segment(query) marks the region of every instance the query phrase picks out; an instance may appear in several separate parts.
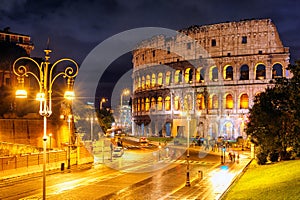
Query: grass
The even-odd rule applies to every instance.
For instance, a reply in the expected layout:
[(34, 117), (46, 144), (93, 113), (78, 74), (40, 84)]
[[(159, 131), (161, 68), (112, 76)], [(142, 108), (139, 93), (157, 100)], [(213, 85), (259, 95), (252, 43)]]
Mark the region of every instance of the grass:
[(233, 185), (229, 191), (222, 200), (234, 200), (239, 199), (246, 200), (255, 199), (286, 200), (290, 199), (291, 200), (300, 199), (300, 160), (293, 160), (291, 161), (283, 161), (278, 163), (266, 165), (258, 165), (254, 160), (250, 165), (244, 175)]

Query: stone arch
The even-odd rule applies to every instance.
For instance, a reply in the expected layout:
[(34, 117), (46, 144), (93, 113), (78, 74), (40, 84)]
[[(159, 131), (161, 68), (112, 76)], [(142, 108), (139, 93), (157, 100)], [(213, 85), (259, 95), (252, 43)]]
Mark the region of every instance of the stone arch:
[(211, 68), (210, 66), (209, 77), (211, 81), (217, 81), (218, 79), (218, 70), (217, 66), (212, 66)]
[(249, 107), (249, 95), (246, 93), (241, 93), (239, 96), (239, 107), (237, 108), (242, 109), (248, 109)]
[(272, 79), (278, 78), (282, 78), (283, 76), (283, 67), (281, 63), (275, 63), (272, 67)]
[(224, 104), (224, 108), (227, 109), (233, 109), (234, 107), (234, 102), (233, 95), (230, 93), (226, 93), (224, 96), (224, 102), (223, 100)]
[(261, 63), (257, 63), (257, 65), (255, 67), (255, 79), (259, 80), (266, 79), (266, 68), (265, 64)]
[(156, 85), (156, 74), (154, 73), (152, 73), (151, 78), (151, 87), (155, 87)]
[(240, 68), (240, 80), (249, 80), (249, 66), (247, 64), (243, 64)]
[(170, 96), (166, 96), (164, 100), (164, 106), (166, 111), (172, 110), (171, 109), (171, 100)]
[(233, 139), (235, 138), (234, 127), (234, 123), (230, 120), (226, 120), (222, 125), (222, 129), (221, 131), (224, 137), (228, 139)]
[(228, 80), (233, 80), (233, 67), (230, 65), (226, 65), (223, 69), (223, 76), (224, 80), (230, 81)]

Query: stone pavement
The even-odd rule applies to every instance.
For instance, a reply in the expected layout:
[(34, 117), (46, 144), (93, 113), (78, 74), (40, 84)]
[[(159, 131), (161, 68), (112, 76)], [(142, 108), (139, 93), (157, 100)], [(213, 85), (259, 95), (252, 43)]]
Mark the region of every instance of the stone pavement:
[(191, 199), (212, 200), (216, 200), (221, 199), (222, 196), (236, 179), (241, 174), (251, 161), (251, 159), (247, 156), (242, 156), (239, 160), (235, 162), (228, 161), (224, 164), (218, 164), (214, 165), (208, 174), (204, 174), (201, 172), (199, 172), (199, 176), (195, 179), (190, 181), (192, 182), (190, 187), (185, 186), (176, 191), (169, 195), (160, 199)]

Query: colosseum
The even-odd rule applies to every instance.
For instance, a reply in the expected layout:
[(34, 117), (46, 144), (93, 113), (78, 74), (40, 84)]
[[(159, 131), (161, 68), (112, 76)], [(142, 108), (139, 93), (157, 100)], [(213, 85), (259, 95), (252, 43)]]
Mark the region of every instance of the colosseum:
[(287, 69), (289, 62), (289, 48), (283, 46), (274, 23), (269, 19), (254, 19), (200, 26), (194, 26), (178, 31), (178, 34), (172, 37), (167, 37), (160, 35), (141, 42), (133, 52), (133, 96), (132, 105), (133, 135), (173, 137), (187, 137), (189, 133), (191, 137), (216, 138), (220, 136), (231, 139), (241, 136), (245, 138), (245, 126), (249, 109), (253, 104), (254, 97), (272, 84), (272, 80), (282, 77), (290, 77), (291, 75)]

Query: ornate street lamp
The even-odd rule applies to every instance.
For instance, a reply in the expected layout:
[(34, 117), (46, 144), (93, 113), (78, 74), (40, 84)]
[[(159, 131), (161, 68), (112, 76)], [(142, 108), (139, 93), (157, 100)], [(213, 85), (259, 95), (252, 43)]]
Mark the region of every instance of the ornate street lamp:
[[(22, 88), (16, 91), (16, 98), (27, 98), (27, 93), (24, 87), (24, 77), (33, 76), (39, 84), (39, 92), (35, 98), (40, 102), (40, 106), (39, 113), (44, 119), (43, 149), (43, 199), (46, 199), (46, 159), (47, 137), (47, 117), (50, 117), (52, 113), (52, 88), (53, 84), (57, 78), (61, 76), (67, 80), (68, 89), (65, 93), (64, 97), (69, 100), (74, 99), (74, 93), (72, 90), (72, 86), (75, 78), (78, 73), (78, 67), (77, 63), (73, 60), (68, 58), (64, 58), (57, 61), (52, 65), (50, 65), (49, 58), (50, 58), (49, 53), (51, 53), (51, 49), (45, 49), (45, 61), (40, 63), (29, 57), (21, 57), (16, 60), (13, 64), (13, 71), (16, 76), (17, 74), (17, 79)], [(22, 60), (25, 61), (25, 60), (29, 61), (35, 65), (38, 69), (37, 73), (29, 71), (28, 67), (20, 63), (18, 66), (17, 63)], [(53, 72), (55, 67), (61, 62), (68, 62), (72, 64), (65, 67), (64, 70), (56, 73)]]

